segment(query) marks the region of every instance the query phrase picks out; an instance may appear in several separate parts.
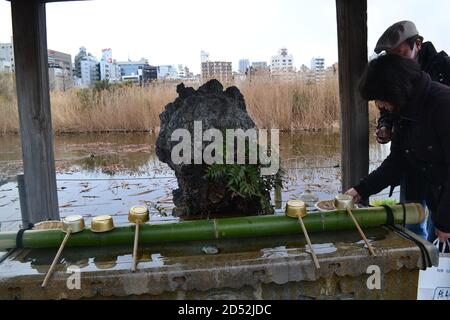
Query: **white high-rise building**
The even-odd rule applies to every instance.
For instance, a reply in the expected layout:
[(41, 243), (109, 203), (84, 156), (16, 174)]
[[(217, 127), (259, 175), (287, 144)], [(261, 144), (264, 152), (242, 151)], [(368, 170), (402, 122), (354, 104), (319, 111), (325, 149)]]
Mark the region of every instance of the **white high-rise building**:
[(13, 43), (9, 43), (0, 43), (0, 71), (3, 72), (15, 72), (15, 68), (14, 51)]
[(311, 70), (325, 70), (325, 59), (323, 58), (317, 57), (313, 57), (311, 61)]
[(162, 80), (177, 79), (179, 78), (178, 70), (172, 65), (162, 65), (157, 67), (157, 76), (158, 80)]
[(88, 53), (85, 47), (81, 47), (79, 53), (75, 57), (75, 73), (76, 81), (77, 85), (81, 86), (86, 87), (90, 86), (100, 79), (99, 68), (99, 64), (96, 58), (92, 54)]
[(243, 59), (239, 60), (239, 72), (241, 73), (245, 73), (250, 66), (250, 62), (249, 59)]
[(122, 77), (121, 72), (121, 68), (117, 63), (112, 57), (112, 51), (111, 47), (106, 49), (102, 49), (102, 58), (99, 64), (100, 80), (107, 81), (111, 83), (120, 82)]
[(113, 62), (112, 55), (112, 49), (110, 48), (105, 48), (107, 49), (102, 49), (102, 56), (101, 60), (104, 61), (111, 63)]
[(190, 71), (188, 67), (181, 64), (179, 64), (178, 67), (178, 77), (181, 79), (188, 79), (193, 78), (193, 73), (191, 72)]
[(88, 87), (95, 84), (94, 83), (98, 80), (98, 72), (97, 65), (98, 67), (98, 62), (93, 59), (88, 59), (80, 61), (81, 77), (81, 85), (84, 86)]
[(120, 82), (121, 80), (121, 69), (119, 65), (114, 61), (112, 62), (108, 62), (103, 60), (99, 62), (100, 74), (100, 80), (105, 81), (112, 83)]
[(272, 56), (271, 63), (271, 72), (274, 73), (283, 73), (290, 72), (294, 71), (293, 58), (292, 54), (288, 54), (288, 52), (287, 48), (281, 48), (279, 51), (278, 55), (274, 56)]
[(201, 63), (210, 61), (210, 56), (208, 52), (202, 50), (201, 53)]
[(311, 70), (313, 78), (316, 82), (324, 81), (325, 77), (325, 59), (320, 57), (313, 57), (311, 61)]

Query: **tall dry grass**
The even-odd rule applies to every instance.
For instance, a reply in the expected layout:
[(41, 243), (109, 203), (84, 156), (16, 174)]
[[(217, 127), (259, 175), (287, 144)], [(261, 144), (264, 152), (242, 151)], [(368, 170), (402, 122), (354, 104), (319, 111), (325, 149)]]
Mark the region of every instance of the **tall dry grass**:
[(53, 129), (58, 132), (83, 132), (106, 131), (147, 131), (155, 128), (159, 126), (159, 115), (163, 110), (166, 104), (174, 100), (177, 94), (174, 87), (165, 85), (161, 86), (152, 85), (148, 87), (128, 86), (98, 92), (94, 90), (72, 90), (65, 92), (56, 92), (51, 94)]
[(339, 128), (339, 105), (338, 82), (336, 77), (317, 84), (307, 84), (302, 81), (294, 82), (278, 82), (264, 81), (248, 83), (244, 84), (241, 89), (246, 101), (250, 115), (257, 123), (259, 127), (266, 128), (275, 128), (286, 131), (295, 130), (313, 130), (334, 127)]
[(17, 101), (15, 93), (14, 77), (8, 74), (0, 73), (0, 134), (3, 134), (17, 131), (19, 122), (17, 108)]
[[(156, 129), (159, 125), (159, 115), (167, 104), (177, 97), (175, 85), (166, 83), (155, 83), (147, 87), (131, 86), (112, 87), (107, 90), (79, 89), (74, 89), (63, 92), (51, 92), (52, 124), (55, 132), (135, 131), (145, 131)], [(268, 80), (254, 80), (250, 83), (246, 82), (238, 86), (244, 95), (249, 113), (260, 128), (275, 128), (286, 131), (295, 130), (313, 130), (339, 127), (339, 112), (338, 83), (337, 78), (331, 78), (322, 83), (309, 85), (302, 82), (275, 82)], [(15, 96), (14, 81), (11, 76), (0, 75), (0, 134), (13, 133), (18, 132), (17, 100)], [(374, 123), (378, 113), (372, 105), (369, 109), (371, 122)]]

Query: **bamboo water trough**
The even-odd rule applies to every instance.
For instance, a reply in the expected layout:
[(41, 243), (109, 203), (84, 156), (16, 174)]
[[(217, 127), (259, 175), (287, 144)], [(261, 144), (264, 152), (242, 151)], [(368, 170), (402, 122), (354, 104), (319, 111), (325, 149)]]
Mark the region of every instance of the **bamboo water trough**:
[[(140, 227), (139, 242), (150, 244), (158, 243), (212, 240), (217, 239), (263, 237), (298, 234), (298, 221), (289, 217), (273, 215), (275, 216), (262, 216), (204, 220), (153, 225), (145, 224)], [(68, 241), (66, 247), (86, 247), (101, 246), (130, 245), (134, 244), (135, 225), (118, 227), (105, 234), (94, 233), (89, 229), (74, 235)], [(310, 233), (327, 231), (346, 230), (354, 230), (354, 223), (345, 210), (311, 214), (304, 218), (304, 224)], [(65, 234), (59, 230), (31, 230), (23, 232), (21, 244), (25, 248), (52, 248), (60, 246)], [(385, 209), (381, 207), (355, 209), (353, 213), (361, 228), (369, 228), (381, 226), (387, 224), (389, 220)], [(420, 204), (407, 204), (404, 211), (402, 206), (391, 206), (395, 223), (417, 224), (422, 222), (426, 216)], [(17, 232), (1, 232), (0, 237), (0, 250), (16, 248)]]

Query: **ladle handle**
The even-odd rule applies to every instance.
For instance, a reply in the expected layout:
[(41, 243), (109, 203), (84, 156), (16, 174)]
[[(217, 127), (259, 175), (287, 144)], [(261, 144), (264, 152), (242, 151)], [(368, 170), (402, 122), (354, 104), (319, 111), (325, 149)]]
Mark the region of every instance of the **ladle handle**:
[(66, 234), (63, 240), (55, 257), (52, 263), (50, 268), (47, 273), (45, 278), (42, 284), (42, 288), (44, 288), (47, 284), (50, 278), (53, 273), (54, 269), (55, 268), (58, 261), (69, 238), (71, 233), (70, 229), (69, 229)]
[(137, 257), (138, 244), (139, 236), (139, 223), (136, 223), (135, 234), (133, 251), (133, 255), (132, 266), (131, 271), (134, 272), (136, 271)]
[(364, 241), (367, 246), (369, 251), (372, 254), (370, 255), (376, 256), (376, 254), (373, 249), (365, 235), (359, 224), (353, 214), (351, 210), (352, 209), (347, 208), (347, 211), (350, 216), (352, 219), (357, 229)]
[(298, 218), (303, 232), (306, 239), (311, 252), (316, 269), (320, 269), (320, 265), (318, 261), (317, 257), (312, 246), (311, 241), (310, 239), (307, 231), (302, 218), (299, 216)]

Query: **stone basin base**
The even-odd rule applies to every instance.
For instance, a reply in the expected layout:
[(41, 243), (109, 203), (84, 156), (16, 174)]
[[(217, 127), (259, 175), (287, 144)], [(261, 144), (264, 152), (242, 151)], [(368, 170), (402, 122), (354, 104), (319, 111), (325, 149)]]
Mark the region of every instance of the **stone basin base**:
[[(321, 268), (316, 270), (310, 254), (305, 247), (305, 240), (302, 235), (292, 236), (195, 242), (145, 246), (140, 247), (137, 273), (130, 273), (132, 248), (125, 247), (103, 248), (69, 248), (64, 251), (56, 271), (45, 289), (41, 288), (41, 284), (50, 265), (56, 250), (15, 250), (0, 265), (0, 299), (222, 299), (226, 300), (245, 299), (255, 300), (358, 299), (416, 299), (417, 293), (418, 272), (422, 266), (422, 254), (416, 244), (401, 237), (389, 229), (383, 227), (365, 230), (378, 256), (371, 256), (356, 231), (311, 234), (311, 240), (314, 245)], [(433, 264), (437, 265), (438, 253), (432, 244), (424, 242)], [(379, 275), (379, 289), (376, 288), (375, 274)]]

